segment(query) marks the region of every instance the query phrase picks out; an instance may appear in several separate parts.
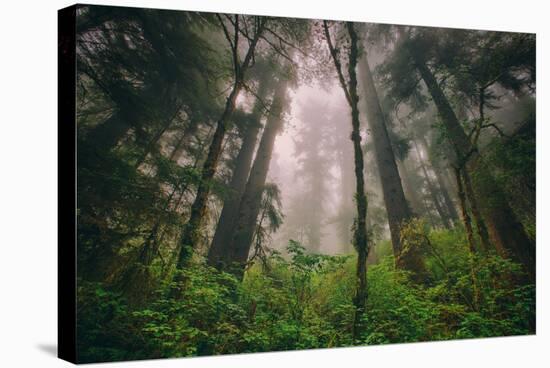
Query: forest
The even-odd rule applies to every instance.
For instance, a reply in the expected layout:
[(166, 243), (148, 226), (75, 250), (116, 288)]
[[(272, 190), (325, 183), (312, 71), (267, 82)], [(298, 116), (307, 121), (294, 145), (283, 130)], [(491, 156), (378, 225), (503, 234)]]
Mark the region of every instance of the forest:
[(77, 111), (77, 361), (93, 362), (244, 353), (535, 334), (536, 203), (535, 170), (536, 39), (534, 34), (259, 16), (79, 5), (76, 25)]

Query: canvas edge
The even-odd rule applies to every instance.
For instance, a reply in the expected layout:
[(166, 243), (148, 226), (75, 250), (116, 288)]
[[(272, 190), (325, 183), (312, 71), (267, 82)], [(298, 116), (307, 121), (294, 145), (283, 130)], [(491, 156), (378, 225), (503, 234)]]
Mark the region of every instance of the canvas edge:
[(57, 227), (58, 237), (58, 358), (77, 364), (76, 337), (76, 54), (76, 14), (77, 4), (58, 10), (58, 140), (58, 223)]

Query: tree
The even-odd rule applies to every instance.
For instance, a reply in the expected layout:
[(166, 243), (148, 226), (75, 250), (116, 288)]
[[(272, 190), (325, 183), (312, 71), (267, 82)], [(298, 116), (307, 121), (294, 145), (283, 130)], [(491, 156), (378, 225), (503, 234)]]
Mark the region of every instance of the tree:
[(525, 266), (526, 270), (534, 280), (535, 258), (534, 245), (527, 236), (522, 226), (517, 220), (507, 202), (480, 155), (476, 147), (472, 147), (453, 110), (430, 70), (418, 55), (414, 54), (416, 65), (437, 107), (450, 139), (459, 157), (459, 165), (463, 163), (471, 178), (473, 190), (477, 197), (493, 243), (502, 255), (509, 255), (518, 260)]
[(325, 100), (310, 98), (301, 106), (298, 117), (302, 123), (301, 127), (294, 141), (295, 145), (295, 155), (298, 159), (299, 166), (295, 172), (296, 180), (302, 184), (302, 188), (293, 203), (299, 205), (293, 207), (295, 220), (299, 221), (302, 228), (304, 237), (302, 241), (308, 250), (318, 253), (321, 251), (323, 215), (327, 209), (326, 202), (329, 191), (331, 156), (332, 152), (326, 150), (329, 145), (328, 127), (330, 123)]
[[(77, 63), (82, 83), (90, 83), (104, 95), (104, 99), (112, 106), (108, 110), (100, 109), (102, 121), (87, 128), (84, 135), (98, 153), (110, 151), (132, 129), (145, 156), (161, 135), (160, 131), (173, 121), (172, 117), (180, 111), (198, 111), (200, 97), (204, 97), (204, 76), (211, 75), (209, 59), (211, 52), (206, 43), (192, 28), (207, 21), (199, 13), (191, 13), (187, 16), (177, 13), (160, 12), (155, 10), (125, 9), (122, 13), (114, 8), (86, 7), (81, 9), (79, 15), (87, 26), (80, 28), (78, 36)], [(158, 136), (147, 145), (148, 135)]]
[[(235, 108), (235, 102), (244, 85), (246, 73), (252, 61), (255, 49), (268, 19), (261, 17), (254, 17), (243, 23), (247, 33), (252, 35), (243, 61), (239, 61), (239, 36), (241, 32), (240, 15), (235, 15), (233, 20), (228, 16), (226, 21), (219, 15), (217, 15), (220, 25), (230, 46), (233, 63), (233, 83), (222, 114), (217, 122), (216, 129), (208, 153), (207, 157), (202, 169), (201, 179), (191, 210), (190, 217), (183, 229), (180, 241), (180, 247), (177, 265), (178, 269), (183, 269), (197, 243), (198, 234), (201, 230), (203, 220), (206, 210), (207, 201), (210, 191), (211, 181), (214, 176), (220, 156), (228, 122)], [(233, 36), (232, 38), (226, 25), (228, 19), (233, 26)], [(249, 26), (250, 22), (254, 26)]]
[[(409, 73), (409, 78), (408, 88), (398, 92), (403, 97), (418, 96), (418, 81), (423, 81), (437, 109), (445, 130), (445, 134), (451, 145), (457, 158), (456, 164), (466, 170), (471, 179), (472, 187), (478, 201), (481, 213), (487, 226), (492, 243), (500, 254), (510, 256), (523, 264), (526, 272), (534, 279), (535, 255), (534, 246), (526, 234), (522, 226), (517, 220), (506, 199), (480, 154), (476, 142), (472, 142), (459, 121), (441, 85), (437, 80), (429, 64), (430, 58), (435, 58), (434, 54), (441, 43), (437, 43), (436, 33), (429, 33), (411, 30), (407, 33), (401, 28), (400, 33), (401, 37), (393, 57), (393, 70), (389, 72), (395, 84), (404, 73)], [(511, 75), (511, 71), (495, 76), (495, 81), (502, 77), (504, 83)], [(462, 49), (455, 43), (452, 48), (447, 46), (445, 50)], [(463, 65), (467, 65), (470, 59), (462, 56)]]
[(263, 76), (259, 82), (259, 89), (257, 93), (256, 101), (252, 112), (245, 123), (244, 130), (244, 138), (238, 155), (235, 159), (235, 167), (228, 190), (229, 192), (224, 200), (224, 204), (208, 254), (208, 263), (211, 265), (217, 265), (224, 255), (222, 255), (226, 250), (226, 245), (234, 235), (240, 201), (244, 192), (250, 171), (253, 156), (257, 141), (257, 137), (261, 127), (261, 120), (264, 114), (264, 106), (270, 87), (268, 83), (267, 77), (270, 76), (269, 69), (264, 67), (259, 71)]
[(423, 263), (417, 250), (411, 250), (406, 253), (406, 257), (401, 255), (402, 248), (401, 243), (401, 229), (403, 225), (412, 219), (412, 214), (406, 200), (390, 138), (374, 81), (367, 58), (367, 51), (365, 48), (359, 62), (365, 99), (367, 120), (372, 134), (374, 150), (382, 186), (383, 196), (387, 214), (393, 248), (398, 267), (410, 270), (420, 278), (424, 277), (425, 271)]
[(355, 195), (357, 215), (354, 225), (354, 246), (358, 254), (356, 272), (356, 291), (354, 299), (355, 310), (354, 323), (354, 338), (358, 338), (361, 328), (361, 319), (365, 311), (367, 295), (366, 262), (369, 250), (366, 223), (366, 219), (368, 202), (365, 194), (363, 153), (361, 146), (360, 124), (358, 103), (356, 66), (359, 54), (358, 38), (352, 22), (345, 23), (350, 42), (348, 54), (348, 68), (347, 72), (349, 80), (344, 77), (340, 55), (340, 50), (332, 43), (328, 21), (323, 21), (324, 34), (338, 77), (341, 86), (351, 110), (351, 122), (352, 128), (351, 139), (353, 143), (356, 181), (356, 191)]
[[(186, 125), (190, 116), (206, 116), (219, 105), (216, 98), (204, 103), (217, 81), (211, 74), (212, 61), (217, 55), (196, 29), (203, 26), (207, 29), (208, 17), (197, 13), (169, 13), (156, 10), (83, 6), (76, 11), (79, 19), (77, 53), (78, 81), (77, 151), (79, 231), (84, 237), (78, 241), (79, 255), (85, 262), (78, 272), (90, 279), (111, 282), (123, 271), (122, 263), (135, 264), (133, 256), (142, 252), (141, 245), (149, 243), (150, 235), (160, 218), (166, 219), (166, 205), (172, 198), (175, 177), (179, 177), (182, 186), (189, 187), (193, 178), (188, 171), (168, 164), (160, 152), (159, 142), (174, 130)], [(149, 155), (147, 170), (139, 170), (139, 164)], [(153, 259), (158, 256), (153, 247)]]
[(276, 137), (283, 124), (283, 114), (286, 104), (287, 82), (284, 76), (280, 75), (264, 130), (246, 186), (238, 208), (237, 221), (234, 234), (218, 258), (219, 267), (228, 269), (241, 278), (247, 263), (262, 202), (262, 195), (265, 185), (270, 162)]

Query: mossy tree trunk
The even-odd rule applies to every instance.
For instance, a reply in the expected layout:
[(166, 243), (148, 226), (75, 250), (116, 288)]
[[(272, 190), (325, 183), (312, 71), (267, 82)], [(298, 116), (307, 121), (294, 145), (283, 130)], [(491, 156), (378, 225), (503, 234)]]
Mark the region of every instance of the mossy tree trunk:
[(352, 130), (351, 137), (354, 153), (354, 166), (356, 182), (356, 189), (355, 196), (357, 215), (354, 225), (354, 246), (358, 254), (356, 270), (356, 286), (354, 300), (355, 311), (353, 329), (354, 340), (359, 338), (362, 328), (362, 318), (365, 312), (367, 297), (367, 267), (366, 263), (369, 251), (366, 222), (368, 202), (365, 192), (364, 165), (363, 153), (361, 145), (360, 122), (359, 116), (356, 67), (358, 59), (358, 37), (352, 22), (346, 22), (346, 27), (350, 40), (350, 45), (348, 59), (348, 71), (349, 83), (345, 79), (337, 49), (333, 45), (330, 34), (328, 22), (323, 21), (325, 37), (337, 72), (339, 81), (351, 110), (351, 120)]

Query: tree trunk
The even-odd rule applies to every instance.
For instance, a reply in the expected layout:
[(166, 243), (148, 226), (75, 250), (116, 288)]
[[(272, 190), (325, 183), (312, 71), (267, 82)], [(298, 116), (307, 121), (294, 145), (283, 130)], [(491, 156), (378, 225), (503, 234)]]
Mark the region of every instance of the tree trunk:
[(249, 124), (246, 129), (245, 135), (240, 149), (236, 159), (236, 165), (229, 186), (229, 192), (224, 201), (223, 208), (216, 229), (211, 246), (208, 253), (208, 263), (212, 266), (218, 266), (218, 264), (223, 258), (223, 252), (227, 251), (228, 244), (233, 237), (239, 209), (239, 205), (245, 189), (250, 171), (254, 152), (260, 128), (263, 108), (263, 100), (267, 93), (267, 86), (265, 81), (262, 81), (258, 93), (259, 99), (255, 104)]
[(476, 223), (477, 232), (480, 239), (483, 251), (487, 252), (490, 247), (488, 232), (483, 218), (480, 213), (477, 199), (472, 187), (471, 181), (468, 173), (464, 170), (461, 175), (464, 183), (466, 196), (469, 203), (472, 214)]
[(351, 139), (353, 143), (356, 184), (356, 191), (355, 195), (357, 211), (357, 217), (355, 222), (354, 241), (354, 245), (358, 254), (356, 270), (356, 290), (354, 299), (355, 313), (354, 318), (353, 335), (355, 341), (358, 338), (362, 329), (362, 317), (365, 311), (368, 290), (367, 289), (367, 261), (369, 250), (366, 222), (368, 203), (365, 192), (364, 173), (364, 165), (363, 152), (361, 146), (360, 124), (358, 103), (359, 99), (357, 92), (357, 81), (356, 68), (358, 56), (357, 40), (357, 35), (351, 22), (346, 23), (351, 42), (350, 61), (348, 66), (349, 82), (349, 101), (351, 109), (351, 116), (352, 130)]
[(458, 191), (457, 191), (462, 212), (462, 216), (465, 227), (470, 254), (470, 274), (472, 282), (473, 292), (473, 296), (472, 305), (474, 306), (474, 310), (478, 311), (481, 296), (478, 283), (475, 266), (475, 260), (474, 256), (476, 252), (472, 229), (471, 220), (467, 210), (466, 199), (461, 172), (460, 168), (455, 168), (455, 174)]
[(466, 197), (462, 181), (460, 170), (459, 168), (455, 168), (455, 174), (458, 191), (458, 196), (461, 209), (463, 222), (465, 227), (469, 248), (471, 253), (474, 253), (476, 249), (473, 235), (473, 231), (470, 217), (467, 210)]
[(430, 177), (424, 162), (421, 162), (421, 167), (427, 182), (428, 190), (432, 201), (440, 218), (441, 222), (446, 229), (452, 229), (452, 223), (450, 218), (447, 212), (443, 208), (438, 195), (438, 189), (433, 183)]
[(384, 201), (387, 213), (393, 249), (397, 262), (397, 266), (411, 271), (417, 275), (425, 275), (425, 268), (418, 251), (408, 251), (406, 257), (400, 257), (402, 248), (401, 239), (401, 229), (403, 224), (411, 220), (412, 214), (407, 203), (403, 189), (385, 120), (368, 62), (365, 50), (363, 56), (359, 62), (363, 81), (362, 85), (365, 97), (367, 120), (372, 133), (375, 156), (381, 180)]
[(481, 214), (486, 222), (491, 240), (499, 253), (504, 256), (508, 256), (522, 264), (531, 281), (535, 281), (535, 245), (527, 236), (522, 226), (517, 220), (503, 193), (496, 183), (487, 166), (483, 161), (476, 148), (472, 146), (449, 103), (431, 71), (420, 57), (412, 52), (416, 66), (432, 97), (447, 131), (448, 136), (457, 154), (459, 161), (465, 162), (465, 170), (470, 175), (473, 192), (478, 200)]
[(207, 202), (210, 191), (211, 182), (215, 174), (218, 162), (221, 155), (222, 145), (225, 135), (228, 121), (234, 110), (237, 97), (244, 85), (245, 75), (253, 58), (256, 46), (264, 29), (266, 21), (260, 19), (254, 37), (248, 42), (248, 49), (242, 63), (239, 63), (238, 48), (239, 22), (238, 24), (238, 17), (234, 24), (235, 30), (235, 45), (231, 45), (233, 57), (234, 77), (234, 82), (230, 93), (227, 99), (223, 113), (217, 123), (216, 128), (208, 153), (206, 160), (203, 166), (201, 178), (197, 191), (195, 199), (191, 207), (190, 217), (183, 229), (180, 241), (177, 268), (179, 270), (185, 266), (197, 244), (198, 239), (207, 208)]
[(265, 127), (245, 189), (238, 208), (235, 227), (233, 236), (227, 244), (226, 250), (218, 255), (217, 259), (219, 267), (225, 268), (242, 278), (247, 261), (256, 227), (257, 218), (260, 211), (262, 194), (265, 184), (276, 137), (282, 126), (283, 120), (281, 115), (286, 101), (286, 96), (287, 82), (281, 81), (277, 87), (266, 123)]
[[(307, 193), (308, 200), (314, 202), (310, 206), (311, 213), (308, 216), (306, 248), (315, 253), (321, 253), (321, 246), (322, 234), (321, 234), (323, 206), (322, 200), (324, 192), (323, 187), (322, 176), (327, 174), (323, 172), (317, 172), (309, 186), (309, 193)], [(314, 159), (322, 159), (318, 157)]]
[(180, 247), (177, 266), (178, 269), (182, 269), (191, 255), (192, 251), (196, 245), (202, 226), (202, 222), (206, 212), (207, 202), (210, 191), (211, 182), (214, 176), (221, 153), (223, 140), (227, 129), (227, 122), (234, 110), (236, 99), (242, 88), (242, 81), (236, 81), (230, 94), (227, 99), (224, 111), (217, 123), (215, 132), (210, 145), (207, 157), (203, 165), (201, 179), (197, 191), (195, 199), (191, 207), (190, 217), (183, 230), (180, 242)]

